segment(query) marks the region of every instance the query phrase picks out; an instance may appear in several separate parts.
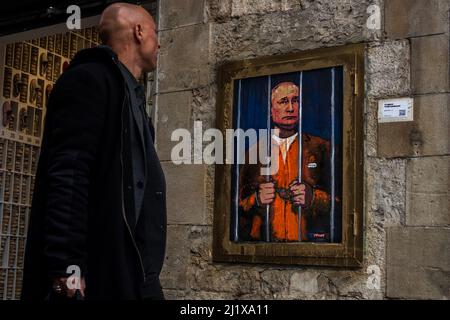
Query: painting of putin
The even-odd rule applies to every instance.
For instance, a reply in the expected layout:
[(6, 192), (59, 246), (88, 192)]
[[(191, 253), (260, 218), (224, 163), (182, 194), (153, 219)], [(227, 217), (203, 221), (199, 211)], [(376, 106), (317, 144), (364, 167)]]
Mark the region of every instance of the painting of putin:
[[(256, 142), (246, 142), (244, 164), (237, 161), (232, 170), (231, 224), (230, 237), (233, 242), (264, 242), (285, 243), (306, 242), (339, 243), (341, 239), (341, 185), (342, 99), (342, 68), (337, 67), (241, 79), (235, 80), (234, 117), (234, 128), (245, 130), (257, 129), (259, 134)], [(260, 161), (251, 164), (249, 154), (265, 145), (272, 160), (271, 167), (276, 169), (264, 174), (262, 168), (266, 165)], [(266, 134), (260, 129), (267, 129)]]

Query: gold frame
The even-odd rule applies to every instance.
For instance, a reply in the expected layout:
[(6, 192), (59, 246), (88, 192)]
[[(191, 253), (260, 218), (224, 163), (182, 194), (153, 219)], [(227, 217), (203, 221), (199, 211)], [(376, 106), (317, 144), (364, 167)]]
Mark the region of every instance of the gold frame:
[(231, 173), (232, 165), (215, 165), (215, 200), (213, 230), (213, 262), (263, 263), (349, 267), (361, 267), (363, 259), (363, 118), (364, 96), (364, 43), (339, 47), (319, 49), (286, 55), (265, 57), (228, 63), (220, 67), (218, 74), (217, 126), (225, 136), (225, 129), (232, 129), (233, 101), (233, 80), (245, 78), (339, 66), (343, 67), (343, 140), (342, 237), (342, 243), (308, 243), (304, 242), (292, 243), (238, 243), (230, 241), (231, 189)]

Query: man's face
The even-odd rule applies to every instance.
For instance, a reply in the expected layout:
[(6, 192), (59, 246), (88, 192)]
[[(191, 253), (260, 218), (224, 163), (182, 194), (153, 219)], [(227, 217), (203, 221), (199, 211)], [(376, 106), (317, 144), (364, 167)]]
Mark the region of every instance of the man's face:
[(298, 87), (294, 83), (288, 82), (280, 84), (277, 88), (272, 91), (272, 105), (271, 109), (272, 119), (276, 127), (286, 129), (293, 129), (297, 124), (299, 120), (299, 91)]
[(153, 19), (149, 16), (145, 23), (143, 25), (144, 38), (141, 44), (141, 55), (144, 61), (144, 72), (150, 72), (156, 69), (157, 63), (157, 57), (159, 46), (158, 39), (156, 31), (156, 26)]

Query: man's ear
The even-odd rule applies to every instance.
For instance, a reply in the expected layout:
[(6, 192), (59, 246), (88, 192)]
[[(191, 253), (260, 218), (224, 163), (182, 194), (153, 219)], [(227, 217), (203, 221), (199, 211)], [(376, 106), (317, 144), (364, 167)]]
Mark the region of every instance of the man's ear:
[(143, 38), (143, 29), (141, 24), (137, 24), (134, 28), (134, 36), (137, 42), (140, 43), (142, 42)]

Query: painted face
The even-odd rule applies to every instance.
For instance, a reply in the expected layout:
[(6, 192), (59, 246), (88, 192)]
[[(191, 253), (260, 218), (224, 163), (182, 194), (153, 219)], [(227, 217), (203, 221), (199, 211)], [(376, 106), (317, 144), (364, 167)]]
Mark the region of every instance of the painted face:
[(299, 88), (294, 83), (288, 82), (284, 82), (277, 86), (272, 92), (272, 108), (271, 106), (272, 120), (277, 128), (278, 127), (289, 129), (293, 128), (298, 123), (299, 119)]

